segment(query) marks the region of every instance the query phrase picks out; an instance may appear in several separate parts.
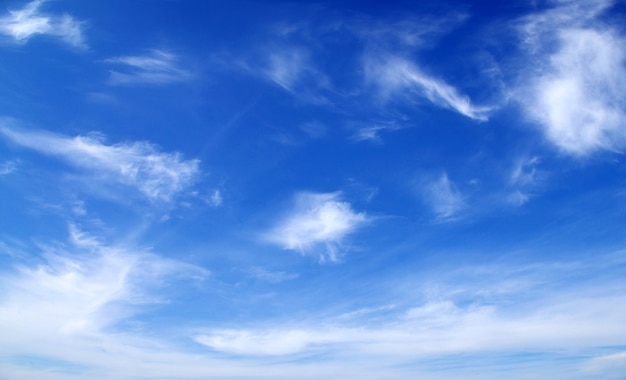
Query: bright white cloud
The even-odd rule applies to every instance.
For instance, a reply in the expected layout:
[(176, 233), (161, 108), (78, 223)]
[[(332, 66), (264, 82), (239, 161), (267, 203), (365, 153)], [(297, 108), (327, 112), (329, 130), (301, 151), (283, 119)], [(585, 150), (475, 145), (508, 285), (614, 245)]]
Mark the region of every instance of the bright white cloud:
[(4, 17), (0, 18), (0, 33), (10, 36), (20, 43), (26, 43), (32, 36), (39, 35), (48, 35), (59, 38), (65, 42), (76, 47), (85, 47), (83, 32), (83, 23), (74, 19), (70, 16), (66, 14), (60, 16), (41, 13), (39, 9), (45, 0), (36, 0), (27, 4), (23, 9), (17, 10), (9, 10), (9, 15)]
[(383, 99), (399, 94), (410, 97), (414, 95), (425, 98), (435, 105), (453, 110), (472, 119), (483, 121), (487, 120), (489, 112), (493, 109), (489, 107), (473, 106), (469, 98), (463, 95), (454, 87), (421, 71), (418, 67), (405, 59), (397, 57), (389, 57), (385, 59), (366, 55), (364, 68), (367, 81), (377, 86), (379, 94)]
[(37, 151), (41, 153), (60, 157), (73, 165), (90, 171), (92, 175), (91, 179), (103, 183), (117, 183), (136, 188), (151, 201), (169, 201), (176, 195), (189, 187), (197, 177), (199, 160), (184, 160), (180, 153), (167, 153), (159, 152), (155, 146), (145, 142), (124, 143), (113, 145), (106, 145), (100, 135), (80, 136), (73, 138), (40, 131), (26, 131), (0, 126), (0, 134), (17, 144)]
[(626, 41), (608, 32), (600, 32), (593, 30), (569, 30), (561, 32), (561, 49), (551, 57), (551, 73), (538, 79), (534, 93), (536, 101), (532, 103), (533, 113), (545, 128), (545, 132), (549, 140), (557, 146), (568, 153), (579, 155), (590, 153), (598, 149), (621, 149), (626, 141), (626, 114), (622, 100), (626, 97), (626, 70), (623, 49)]
[[(620, 150), (626, 145), (626, 114), (623, 103), (626, 93), (626, 57), (622, 48), (626, 41), (617, 31), (607, 28), (593, 19), (610, 5), (610, 1), (574, 2), (564, 2), (561, 6), (535, 17), (526, 19), (521, 31), (534, 58), (532, 65), (539, 68), (538, 74), (533, 75), (520, 100), (529, 116), (540, 124), (548, 140), (564, 152), (573, 155), (586, 155), (598, 150)], [(552, 51), (545, 47), (556, 46)]]
[(355, 231), (367, 221), (365, 213), (358, 213), (353, 211), (349, 203), (341, 200), (341, 193), (302, 193), (296, 196), (295, 207), (270, 232), (265, 235), (266, 240), (280, 245), (285, 249), (296, 250), (302, 253), (306, 253), (321, 247), (324, 252), (320, 255), (320, 260), (337, 261), (340, 248), (345, 237)]
[(447, 173), (443, 173), (438, 179), (422, 183), (419, 189), (425, 201), (435, 214), (438, 221), (448, 221), (454, 218), (465, 206), (462, 195), (458, 190), (455, 185), (448, 177)]
[(120, 67), (120, 70), (110, 70), (110, 84), (117, 85), (152, 84), (156, 85), (182, 82), (190, 80), (193, 76), (191, 72), (181, 66), (180, 59), (172, 53), (164, 50), (154, 49), (145, 55), (129, 56), (124, 56), (107, 59), (106, 62)]

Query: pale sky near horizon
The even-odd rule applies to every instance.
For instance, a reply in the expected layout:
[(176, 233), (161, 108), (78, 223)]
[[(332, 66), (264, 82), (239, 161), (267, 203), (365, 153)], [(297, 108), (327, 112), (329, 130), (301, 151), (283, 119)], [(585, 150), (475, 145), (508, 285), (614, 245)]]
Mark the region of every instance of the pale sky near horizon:
[(339, 1), (335, 2), (143, 0), (80, 1), (76, 0), (7, 1), (0, 5), (0, 380), (143, 379), (430, 379), (624, 379), (626, 361), (626, 4), (622, 1)]

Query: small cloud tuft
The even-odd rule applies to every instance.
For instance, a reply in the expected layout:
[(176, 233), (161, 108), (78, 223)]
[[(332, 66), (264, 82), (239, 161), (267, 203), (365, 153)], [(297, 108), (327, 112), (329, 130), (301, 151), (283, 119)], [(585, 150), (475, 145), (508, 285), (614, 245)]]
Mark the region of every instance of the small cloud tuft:
[(345, 237), (354, 232), (366, 222), (367, 218), (365, 214), (354, 212), (349, 203), (341, 200), (341, 193), (301, 193), (296, 198), (295, 206), (270, 232), (265, 235), (265, 239), (281, 246), (285, 249), (298, 251), (304, 253), (315, 251), (320, 252), (320, 261), (337, 261), (340, 248)]

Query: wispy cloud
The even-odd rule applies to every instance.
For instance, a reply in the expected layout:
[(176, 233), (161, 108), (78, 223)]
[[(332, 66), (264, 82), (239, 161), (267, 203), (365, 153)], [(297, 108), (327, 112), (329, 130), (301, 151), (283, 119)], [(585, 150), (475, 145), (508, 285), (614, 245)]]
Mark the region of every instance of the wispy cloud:
[(487, 107), (473, 105), (468, 97), (461, 94), (457, 89), (443, 81), (426, 74), (415, 65), (404, 58), (391, 56), (383, 57), (371, 55), (367, 55), (364, 60), (364, 69), (367, 82), (375, 84), (379, 95), (383, 100), (398, 95), (410, 98), (416, 96), (426, 99), (435, 105), (453, 110), (472, 119), (483, 121), (488, 120), (488, 115), (492, 109)]
[(305, 48), (296, 46), (274, 46), (268, 48), (262, 53), (261, 64), (256, 67), (253, 65), (248, 65), (250, 70), (259, 72), (263, 76), (300, 99), (310, 103), (325, 103), (328, 101), (325, 94), (332, 87), (330, 79), (321, 71), (314, 64), (311, 52)]
[(393, 131), (398, 130), (403, 128), (402, 126), (393, 121), (391, 122), (384, 122), (372, 123), (368, 125), (364, 126), (363, 125), (356, 127), (356, 130), (352, 136), (352, 140), (358, 142), (363, 141), (367, 141), (375, 143), (382, 143), (381, 133), (387, 131)]
[(531, 191), (536, 188), (544, 175), (545, 174), (536, 169), (540, 162), (539, 157), (525, 157), (516, 161), (510, 173), (509, 180), (509, 186), (512, 191), (507, 198), (510, 203), (520, 206), (526, 203), (530, 198), (532, 196)]
[(105, 184), (121, 184), (135, 188), (151, 201), (170, 201), (174, 196), (188, 188), (196, 179), (199, 173), (199, 161), (195, 159), (191, 160), (184, 160), (181, 154), (160, 152), (155, 146), (147, 142), (122, 143), (113, 145), (105, 144), (101, 135), (78, 136), (74, 138), (50, 133), (42, 131), (22, 130), (0, 126), (0, 134), (18, 145), (35, 150), (41, 153), (59, 157), (77, 167), (88, 170), (90, 175), (90, 180)]
[(579, 156), (586, 155), (598, 150), (620, 150), (626, 145), (626, 115), (621, 99), (626, 98), (626, 57), (622, 48), (626, 40), (618, 30), (609, 28), (595, 17), (611, 5), (611, 1), (572, 1), (560, 3), (545, 13), (526, 18), (519, 28), (533, 59), (530, 64), (538, 70), (530, 75), (530, 85), (524, 86), (523, 95), (520, 99), (528, 115), (540, 124), (548, 140), (565, 153)]
[(459, 212), (466, 206), (462, 196), (452, 181), (448, 177), (447, 173), (444, 172), (438, 179), (422, 181), (419, 185), (419, 191), (427, 205), (436, 214), (436, 220), (441, 222), (453, 220)]
[(268, 241), (280, 245), (285, 249), (298, 251), (302, 253), (319, 253), (320, 261), (337, 261), (344, 238), (355, 231), (367, 221), (366, 214), (353, 211), (349, 203), (341, 200), (341, 193), (302, 193), (297, 195), (294, 207), (274, 228), (263, 236)]
[(422, 15), (394, 21), (385, 20), (385, 22), (380, 22), (376, 20), (361, 20), (347, 24), (346, 27), (361, 39), (365, 41), (367, 45), (377, 48), (402, 50), (404, 49), (417, 50), (432, 46), (444, 35), (460, 25), (464, 21), (468, 18), (468, 15), (462, 12), (451, 10), (443, 17), (435, 17)]
[(11, 160), (0, 163), (0, 175), (5, 175), (9, 174), (13, 172), (17, 169), (17, 162), (13, 160)]
[[(347, 361), (371, 358), (398, 364), (427, 358), (443, 360), (451, 355), (469, 355), (490, 352), (498, 352), (503, 355), (529, 352), (543, 354), (558, 352), (566, 356), (569, 350), (591, 353), (605, 352), (605, 347), (622, 345), (624, 339), (614, 332), (626, 333), (626, 328), (621, 321), (626, 317), (626, 312), (613, 306), (625, 301), (622, 284), (617, 273), (613, 281), (591, 282), (574, 288), (562, 288), (561, 280), (586, 272), (594, 278), (616, 262), (599, 264), (589, 271), (586, 263), (545, 263), (519, 267), (513, 266), (484, 268), (470, 267), (443, 276), (427, 286), (406, 288), (412, 294), (422, 291), (428, 294), (423, 302), (405, 306), (387, 305), (355, 312), (354, 318), (323, 318), (316, 321), (292, 322), (285, 326), (215, 330), (199, 333), (196, 337), (196, 341), (215, 350), (242, 356), (262, 356), (317, 355), (322, 353), (339, 361), (344, 365)], [(369, 311), (385, 312), (386, 318), (373, 324), (367, 324)], [(623, 351), (606, 357), (607, 364), (620, 364), (623, 359)], [(460, 283), (458, 276), (464, 276)]]
[(0, 33), (10, 36), (19, 43), (25, 43), (32, 37), (36, 35), (47, 35), (59, 38), (66, 43), (76, 47), (86, 47), (83, 34), (83, 27), (84, 23), (76, 20), (67, 14), (61, 15), (51, 15), (40, 12), (40, 7), (46, 2), (43, 0), (36, 0), (29, 3), (23, 8), (19, 10), (9, 10), (9, 15), (4, 17), (0, 18)]
[(614, 376), (617, 373), (626, 373), (626, 351), (625, 351), (603, 355), (599, 355), (588, 360), (583, 367), (584, 372), (607, 379), (619, 379), (620, 375)]
[(254, 277), (260, 280), (265, 281), (272, 283), (280, 283), (285, 281), (294, 280), (300, 276), (296, 273), (290, 273), (282, 271), (270, 271), (264, 268), (258, 267), (254, 267), (250, 272)]
[[(124, 356), (150, 355), (151, 350), (146, 348), (147, 340), (129, 334), (117, 334), (112, 332), (119, 322), (132, 320), (142, 308), (167, 301), (161, 294), (165, 283), (175, 278), (200, 279), (209, 275), (208, 271), (192, 265), (160, 257), (140, 247), (106, 244), (75, 226), (70, 226), (70, 237), (67, 243), (41, 244), (30, 249), (30, 255), (21, 259), (21, 264), (14, 268), (4, 268), (0, 286), (3, 296), (0, 302), (0, 322), (6, 330), (0, 338), (0, 356), (17, 356), (42, 357), (51, 362), (68, 363), (70, 367), (89, 372), (96, 368), (102, 377), (107, 363), (118, 362), (114, 366), (126, 366)], [(63, 363), (52, 378), (64, 378)]]
[(330, 343), (339, 343), (346, 340), (345, 335), (346, 331), (327, 331), (315, 331), (298, 329), (272, 330), (257, 331), (251, 330), (225, 330), (215, 331), (210, 334), (200, 334), (195, 337), (196, 341), (215, 350), (240, 355), (284, 355), (295, 354), (306, 350), (310, 350), (314, 345), (326, 345)]
[(293, 87), (298, 83), (306, 72), (312, 70), (308, 62), (308, 53), (297, 49), (289, 49), (287, 50), (282, 50), (270, 53), (267, 58), (267, 65), (263, 71), (267, 77), (280, 86), (289, 91), (292, 91)]
[(192, 72), (182, 66), (179, 57), (168, 51), (157, 49), (152, 49), (146, 55), (127, 56), (123, 56), (107, 59), (106, 62), (119, 67), (119, 69), (110, 71), (110, 77), (109, 82), (113, 85), (130, 85), (143, 84), (160, 85), (187, 81), (193, 78)]

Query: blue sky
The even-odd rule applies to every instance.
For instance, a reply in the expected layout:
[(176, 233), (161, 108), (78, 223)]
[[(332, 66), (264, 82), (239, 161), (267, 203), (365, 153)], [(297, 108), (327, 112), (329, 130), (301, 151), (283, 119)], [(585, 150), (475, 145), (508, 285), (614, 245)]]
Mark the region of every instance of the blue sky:
[(120, 1), (9, 0), (0, 7), (0, 379), (501, 379), (622, 379), (626, 370), (626, 107), (626, 9), (623, 2), (604, 0), (575, 1), (447, 2)]

